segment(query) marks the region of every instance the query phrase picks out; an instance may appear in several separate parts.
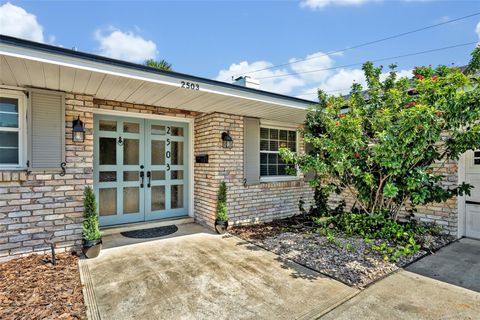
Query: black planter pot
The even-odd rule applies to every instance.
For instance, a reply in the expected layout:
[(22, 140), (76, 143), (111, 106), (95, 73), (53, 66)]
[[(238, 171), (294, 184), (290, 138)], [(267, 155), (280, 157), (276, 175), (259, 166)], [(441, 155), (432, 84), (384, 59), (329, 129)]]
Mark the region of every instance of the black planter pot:
[(83, 246), (82, 251), (85, 255), (88, 259), (95, 258), (99, 255), (102, 247), (102, 239), (97, 239), (99, 240), (83, 240)]
[(215, 229), (218, 234), (223, 234), (227, 231), (228, 225), (228, 221), (223, 221), (215, 220)]

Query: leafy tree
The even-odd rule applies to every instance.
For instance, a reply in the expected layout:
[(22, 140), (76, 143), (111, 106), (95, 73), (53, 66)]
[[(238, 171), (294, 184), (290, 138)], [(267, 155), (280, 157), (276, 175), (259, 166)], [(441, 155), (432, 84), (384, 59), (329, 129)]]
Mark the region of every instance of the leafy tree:
[(149, 59), (145, 61), (145, 65), (146, 65), (150, 67), (165, 71), (172, 71), (172, 65), (164, 59), (160, 60)]
[(348, 191), (355, 200), (355, 209), (368, 214), (380, 213), (387, 214), (396, 219), (398, 212), (408, 203), (413, 207), (433, 202), (443, 202), (457, 195), (469, 194), (472, 186), (464, 183), (446, 188), (441, 183), (447, 178), (442, 172), (445, 163), (458, 159), (467, 150), (480, 148), (480, 89), (478, 85), (478, 75), (480, 52), (478, 46), (473, 53), (471, 62), (464, 73), (458, 68), (450, 68), (441, 65), (434, 69), (430, 67), (416, 67), (413, 72), (414, 77), (397, 79), (394, 65), (390, 66), (391, 71), (385, 80), (381, 82), (382, 67), (375, 67), (369, 61), (362, 66), (368, 86), (366, 90), (358, 83), (352, 85), (349, 97), (329, 96), (319, 90), (319, 103), (308, 112), (303, 131), (305, 142), (312, 145), (312, 150), (304, 155), (297, 155), (285, 149), (280, 153), (287, 162), (297, 164), (302, 172), (315, 172), (310, 184), (325, 193)]
[(83, 215), (84, 219), (82, 227), (83, 231), (83, 238), (86, 240), (97, 240), (101, 238), (101, 234), (99, 228), (99, 223), (94, 192), (90, 186), (86, 186), (84, 190), (84, 210)]

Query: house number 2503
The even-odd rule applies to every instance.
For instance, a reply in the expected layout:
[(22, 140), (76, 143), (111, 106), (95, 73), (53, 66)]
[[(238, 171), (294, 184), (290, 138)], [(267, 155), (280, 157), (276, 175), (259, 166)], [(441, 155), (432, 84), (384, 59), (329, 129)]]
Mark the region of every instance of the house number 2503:
[(199, 90), (199, 84), (197, 83), (189, 82), (185, 81), (181, 81), (181, 87), (184, 88), (192, 90)]

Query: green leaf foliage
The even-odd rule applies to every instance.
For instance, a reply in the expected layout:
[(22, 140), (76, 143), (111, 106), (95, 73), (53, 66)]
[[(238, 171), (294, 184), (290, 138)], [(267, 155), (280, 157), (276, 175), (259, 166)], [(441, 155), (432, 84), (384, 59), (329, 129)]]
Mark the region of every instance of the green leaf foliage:
[(97, 240), (101, 238), (101, 234), (99, 228), (99, 223), (96, 205), (95, 196), (93, 190), (90, 186), (86, 186), (84, 190), (84, 210), (83, 215), (84, 219), (82, 227), (83, 231), (83, 239), (88, 240)]
[(315, 173), (309, 184), (322, 189), (322, 198), (329, 198), (327, 193), (348, 191), (354, 197), (356, 209), (368, 214), (386, 213), (396, 220), (398, 212), (408, 204), (414, 207), (434, 202), (443, 202), (455, 196), (469, 193), (472, 186), (467, 184), (444, 186), (445, 175), (442, 169), (446, 163), (457, 160), (467, 150), (480, 148), (480, 92), (478, 72), (480, 57), (480, 50), (478, 46), (473, 53), (471, 62), (465, 70), (443, 66), (433, 67), (416, 67), (411, 78), (397, 78), (394, 65), (390, 65), (390, 72), (385, 80), (381, 81), (382, 67), (376, 67), (370, 62), (364, 63), (363, 68), (367, 84), (366, 88), (357, 83), (353, 84), (348, 97), (330, 96), (319, 90), (319, 103), (309, 110), (302, 133), (305, 142), (311, 146), (309, 153), (298, 155), (286, 149), (281, 150), (281, 156), (287, 163), (294, 164), (304, 173)]
[(217, 201), (216, 218), (219, 221), (228, 221), (227, 199), (227, 188), (226, 184), (223, 180), (220, 184), (218, 193), (217, 197)]

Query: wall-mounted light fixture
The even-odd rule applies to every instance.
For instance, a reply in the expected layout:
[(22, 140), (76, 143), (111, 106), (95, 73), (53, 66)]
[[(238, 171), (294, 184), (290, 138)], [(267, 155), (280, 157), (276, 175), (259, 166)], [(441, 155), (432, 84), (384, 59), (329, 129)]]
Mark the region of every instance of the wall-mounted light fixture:
[(222, 141), (222, 145), (224, 149), (225, 148), (231, 149), (233, 146), (233, 139), (230, 134), (229, 130), (226, 130), (228, 131), (222, 133), (221, 137)]
[(85, 130), (82, 122), (79, 117), (75, 120), (73, 120), (72, 125), (72, 140), (75, 142), (84, 142), (85, 136)]

